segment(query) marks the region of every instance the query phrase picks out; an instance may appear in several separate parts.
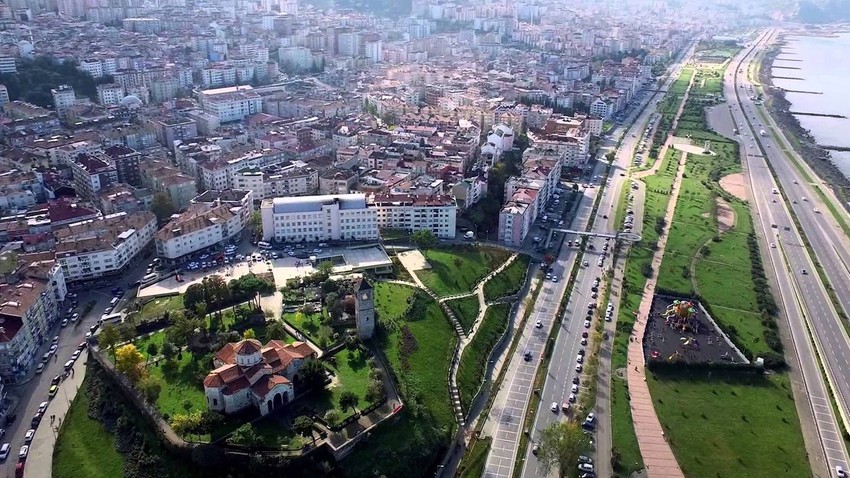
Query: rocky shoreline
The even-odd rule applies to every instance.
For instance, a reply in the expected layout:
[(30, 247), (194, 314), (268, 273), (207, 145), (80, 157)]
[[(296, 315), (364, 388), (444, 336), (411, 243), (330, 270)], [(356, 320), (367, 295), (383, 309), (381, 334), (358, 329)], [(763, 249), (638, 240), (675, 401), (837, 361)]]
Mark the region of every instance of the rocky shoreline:
[(835, 165), (831, 160), (829, 152), (818, 145), (808, 129), (803, 128), (796, 117), (790, 113), (791, 103), (786, 99), (784, 90), (773, 86), (771, 73), (773, 61), (780, 53), (784, 41), (780, 40), (764, 55), (759, 73), (759, 80), (762, 85), (766, 96), (765, 104), (773, 118), (786, 135), (793, 135), (796, 139), (799, 147), (797, 152), (817, 174), (834, 192), (841, 201), (844, 208), (850, 211), (850, 180)]

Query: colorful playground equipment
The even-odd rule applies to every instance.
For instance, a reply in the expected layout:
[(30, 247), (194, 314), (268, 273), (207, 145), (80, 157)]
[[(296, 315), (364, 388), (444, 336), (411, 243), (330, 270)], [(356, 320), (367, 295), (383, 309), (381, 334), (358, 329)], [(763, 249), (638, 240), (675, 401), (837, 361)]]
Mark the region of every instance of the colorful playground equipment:
[(666, 310), (664, 314), (665, 324), (666, 325), (682, 332), (683, 333), (687, 332), (698, 333), (699, 322), (695, 320), (696, 312), (695, 306), (691, 301), (681, 300), (675, 300)]

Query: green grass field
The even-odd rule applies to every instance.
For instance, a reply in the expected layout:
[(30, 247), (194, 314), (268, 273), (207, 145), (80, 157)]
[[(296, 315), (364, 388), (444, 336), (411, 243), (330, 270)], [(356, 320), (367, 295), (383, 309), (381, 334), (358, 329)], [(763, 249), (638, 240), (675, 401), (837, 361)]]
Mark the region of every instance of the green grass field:
[(500, 265), (510, 256), (509, 252), (497, 248), (481, 247), (460, 247), (456, 246), (451, 248), (430, 249), (422, 251), (431, 267), (431, 269), (415, 271), (422, 283), (438, 296), (442, 297), (470, 292), (478, 281)]
[(203, 411), (207, 409), (205, 396), (203, 390), (203, 379), (210, 370), (201, 369), (199, 362), (194, 360), (191, 353), (183, 351), (181, 360), (174, 359), (174, 365), (167, 365), (164, 360), (159, 362), (155, 365), (148, 365), (149, 376), (161, 379), (162, 385), (162, 390), (156, 402), (156, 408), (162, 413), (172, 417), (177, 414), (187, 414), (184, 404), (187, 400), (192, 406), (189, 411)]
[(370, 404), (365, 398), (366, 390), (369, 380), (369, 369), (366, 356), (360, 349), (352, 350), (344, 349), (334, 355), (337, 366), (330, 366), (338, 380), (338, 384), (329, 389), (319, 392), (325, 405), (317, 407), (323, 412), (333, 408), (339, 411), (341, 417), (347, 417), (353, 411), (343, 411), (339, 406), (339, 395), (345, 391), (352, 391), (360, 398), (360, 405), (356, 408), (361, 409)]
[(475, 441), (471, 449), (468, 450), (458, 469), (458, 474), (459, 478), (480, 478), (483, 474), (486, 464), (487, 456), (491, 446), (492, 438), (486, 437)]
[(515, 294), (522, 288), (531, 258), (527, 255), (523, 254), (517, 257), (510, 265), (490, 279), (484, 286), (485, 301), (489, 302), (499, 298)]
[(177, 295), (173, 296), (156, 298), (145, 304), (138, 313), (139, 315), (139, 322), (149, 321), (161, 317), (165, 311), (182, 310), (183, 308), (183, 295)]
[(84, 392), (86, 384), (82, 384), (65, 418), (53, 452), (53, 468), (52, 477), (57, 478), (75, 478), (79, 477), (98, 478), (113, 478), (123, 476), (123, 469), (124, 457), (115, 450), (114, 444), (115, 440), (114, 436), (108, 433), (99, 422), (88, 417), (89, 400)]
[(446, 303), (454, 313), (459, 322), (466, 333), (469, 333), (480, 311), (480, 307), (479, 300), (477, 295), (446, 301)]
[[(406, 286), (380, 282), (375, 284), (376, 309), (379, 317), (380, 333), (374, 342), (387, 359), (399, 383), (399, 390), (407, 403), (398, 420), (393, 425), (378, 427), (366, 444), (341, 463), (348, 476), (420, 476), (447, 443), (456, 426), (448, 392), (448, 369), (457, 338), (447, 319), (438, 304), (423, 293)], [(416, 298), (409, 316), (404, 316), (408, 301), (414, 294)]]
[(694, 478), (736, 477), (763, 478), (782, 476), (792, 478), (811, 476), (788, 377), (786, 374), (756, 375), (749, 373), (726, 373), (715, 370), (710, 378), (683, 370), (682, 374), (647, 375), (647, 381), (662, 425), (685, 475)]
[(488, 307), (481, 324), (470, 342), (464, 350), (458, 367), (457, 378), (457, 383), (461, 406), (464, 411), (468, 411), (474, 397), (483, 382), (485, 372), (490, 353), (497, 342), (507, 328), (511, 304), (496, 304)]

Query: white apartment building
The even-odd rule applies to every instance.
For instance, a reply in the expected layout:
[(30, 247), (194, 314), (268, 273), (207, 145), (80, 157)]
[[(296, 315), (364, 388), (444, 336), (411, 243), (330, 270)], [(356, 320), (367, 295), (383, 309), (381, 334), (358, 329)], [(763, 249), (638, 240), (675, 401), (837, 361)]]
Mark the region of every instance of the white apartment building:
[(174, 261), (186, 255), (214, 246), (238, 235), (243, 229), (244, 224), (239, 213), (233, 211), (234, 207), (226, 204), (212, 205), (201, 203), (189, 205), (186, 211), (175, 217), (155, 234), (157, 254), (161, 257)]
[(262, 112), (262, 101), (260, 96), (255, 92), (251, 86), (239, 86), (206, 90), (199, 92), (199, 98), (203, 111), (216, 117), (222, 123), (240, 121), (251, 115)]
[(224, 65), (215, 65), (211, 67), (201, 70), (201, 75), (202, 83), (205, 88), (217, 88), (235, 85), (237, 82), (237, 72), (235, 67)]
[(282, 151), (273, 149), (245, 151), (231, 154), (220, 157), (215, 160), (201, 163), (197, 169), (199, 179), (204, 187), (208, 189), (223, 190), (232, 187), (233, 179), (239, 171), (248, 168), (262, 168), (276, 164), (283, 160)]
[(399, 229), (414, 232), (422, 230), (429, 230), (440, 238), (453, 239), (456, 234), (457, 203), (454, 197), (447, 195), (438, 195), (426, 196), (403, 194), (381, 194), (369, 196), (369, 205), (375, 208), (377, 212), (378, 227), (382, 229)]
[[(63, 118), (66, 116), (68, 109), (76, 103), (75, 93), (72, 87), (67, 85), (60, 85), (59, 87), (51, 90), (55, 109), (59, 117)], [(2, 72), (2, 65), (0, 65), (0, 72)]]
[(58, 322), (61, 312), (59, 305), (65, 298), (67, 291), (64, 277), (61, 269), (54, 260), (47, 258), (43, 253), (23, 256), (16, 259), (27, 263), (21, 264), (9, 275), (14, 275), (15, 279), (9, 283), (0, 284), (0, 344), (0, 375), (5, 383), (15, 383), (27, 378), (27, 373), (42, 358), (37, 355), (41, 343), (48, 339), (52, 326)]
[(319, 175), (317, 170), (304, 166), (289, 165), (285, 167), (253, 168), (242, 169), (231, 177), (231, 189), (251, 191), (255, 200), (262, 200), (267, 198), (311, 195), (316, 193), (319, 187)]
[(128, 214), (123, 212), (109, 215), (99, 219), (85, 221), (65, 226), (53, 233), (56, 239), (56, 259), (68, 281), (80, 281), (118, 274), (151, 243), (154, 237), (157, 222), (155, 215), (147, 211), (140, 211)]
[(276, 198), (263, 200), (261, 207), (263, 230), (263, 239), (284, 242), (344, 240), (378, 240), (377, 209), (368, 205), (365, 194), (342, 194), (340, 195), (328, 195)]
[(98, 102), (103, 105), (118, 105), (125, 96), (125, 90), (122, 85), (115, 83), (108, 84), (101, 84), (96, 87)]
[(5, 104), (10, 102), (10, 99), (7, 87), (4, 85), (0, 84), (0, 107)]
[(78, 69), (87, 73), (95, 79), (100, 78), (104, 75), (103, 66), (102, 62), (98, 59), (84, 59), (79, 62)]
[(16, 67), (16, 60), (14, 56), (8, 56), (2, 55), (4, 56), (0, 56), (0, 73), (4, 73), (8, 74), (17, 72)]

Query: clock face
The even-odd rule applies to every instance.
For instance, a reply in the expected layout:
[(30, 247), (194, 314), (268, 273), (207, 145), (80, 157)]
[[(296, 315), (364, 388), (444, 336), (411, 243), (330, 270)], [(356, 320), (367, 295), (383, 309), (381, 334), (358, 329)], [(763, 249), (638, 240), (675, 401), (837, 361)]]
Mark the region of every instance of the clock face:
[(366, 292), (364, 292), (361, 297), (362, 300), (368, 300), (369, 298), (369, 294)]

